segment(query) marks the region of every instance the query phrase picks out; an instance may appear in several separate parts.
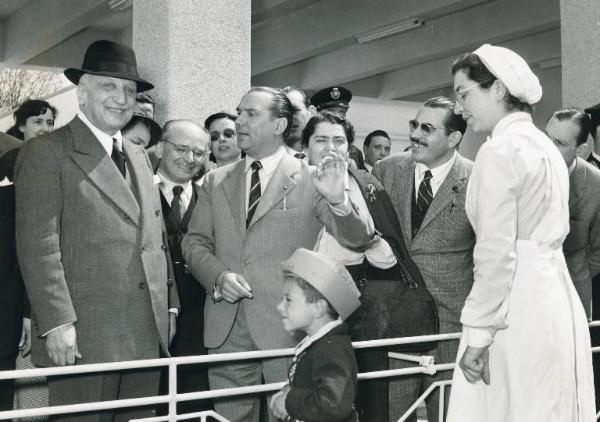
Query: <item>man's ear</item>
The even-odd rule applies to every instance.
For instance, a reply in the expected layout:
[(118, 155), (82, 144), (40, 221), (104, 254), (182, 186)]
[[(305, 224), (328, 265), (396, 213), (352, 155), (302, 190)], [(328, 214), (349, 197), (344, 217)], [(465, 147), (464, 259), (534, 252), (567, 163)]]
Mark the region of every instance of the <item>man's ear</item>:
[(163, 153), (164, 143), (159, 141), (156, 145), (155, 148), (155, 150), (157, 157), (162, 159)]
[(457, 148), (461, 141), (463, 136), (460, 131), (453, 131), (448, 137), (449, 147), (453, 148)]
[(309, 114), (311, 117), (315, 115), (316, 115), (317, 111), (316, 107), (314, 105), (310, 105), (307, 109)]
[[(288, 125), (288, 121), (287, 119), (282, 117), (283, 118), (278, 118), (276, 122), (275, 133), (276, 136), (283, 135), (283, 134)], [(291, 125), (291, 121), (289, 124)]]
[(576, 156), (581, 158), (585, 160), (589, 157), (590, 153), (590, 148), (587, 141), (577, 147), (576, 150)]

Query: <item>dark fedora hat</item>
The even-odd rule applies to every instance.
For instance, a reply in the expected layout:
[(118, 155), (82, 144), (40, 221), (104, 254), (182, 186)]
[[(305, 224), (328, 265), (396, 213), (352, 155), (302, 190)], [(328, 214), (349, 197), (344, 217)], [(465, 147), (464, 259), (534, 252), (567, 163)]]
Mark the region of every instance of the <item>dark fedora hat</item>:
[(110, 41), (106, 40), (100, 40), (92, 43), (86, 51), (81, 69), (71, 68), (64, 69), (64, 74), (70, 81), (76, 85), (78, 84), (81, 76), (86, 73), (94, 75), (105, 76), (122, 79), (131, 80), (137, 83), (137, 91), (140, 92), (152, 89), (154, 86), (150, 83), (139, 77), (137, 70), (135, 52), (128, 46)]

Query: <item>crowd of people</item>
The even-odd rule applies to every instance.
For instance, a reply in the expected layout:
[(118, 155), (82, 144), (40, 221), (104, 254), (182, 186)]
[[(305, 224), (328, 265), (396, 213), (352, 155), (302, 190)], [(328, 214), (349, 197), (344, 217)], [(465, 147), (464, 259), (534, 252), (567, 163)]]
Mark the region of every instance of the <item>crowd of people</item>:
[[(242, 96), (235, 113), (215, 110), (201, 125), (187, 119), (173, 119), (160, 126), (154, 118), (153, 85), (138, 75), (133, 49), (107, 40), (91, 43), (80, 68), (67, 68), (64, 75), (77, 86), (79, 113), (69, 124), (54, 130), (57, 109), (43, 100), (27, 100), (15, 113), (15, 125), (0, 137), (1, 316), (6, 328), (0, 346), (0, 370), (15, 369), (16, 361), (30, 354), (36, 366), (56, 366), (297, 347), (294, 357), (179, 366), (178, 393), (248, 386), (289, 380), (287, 386), (264, 401), (253, 395), (181, 402), (180, 413), (213, 409), (231, 421), (396, 421), (434, 381), (454, 380), (443, 401), (437, 391), (426, 400), (428, 422), (439, 421), (440, 403), (447, 403), (447, 422), (522, 421), (588, 422), (595, 419), (594, 375), (600, 381), (600, 364), (593, 370), (587, 321), (600, 312), (600, 289), (593, 289), (592, 281), (600, 272), (600, 162), (587, 136), (600, 143), (600, 107), (558, 109), (541, 130), (534, 125), (530, 113), (543, 94), (538, 80), (525, 61), (512, 50), (487, 44), (453, 62), (454, 98), (436, 97), (426, 100), (408, 124), (411, 144), (407, 151), (391, 153), (392, 142), (386, 130), (376, 129), (366, 136), (361, 152), (354, 144), (355, 130), (346, 115), (353, 94), (342, 86), (326, 88), (311, 97), (298, 87), (254, 87)], [(415, 322), (394, 317), (394, 308), (406, 306), (394, 291), (403, 283), (425, 286), (436, 304), (439, 333), (463, 332), (461, 340), (435, 343), (429, 353), (440, 363), (457, 362), (454, 372), (358, 381), (356, 373), (408, 367), (414, 363), (388, 358), (389, 347), (353, 351), (349, 342), (390, 336), (389, 326)], [(147, 396), (166, 392), (166, 373), (153, 369), (53, 377), (47, 379), (49, 406)], [(59, 416), (56, 420), (90, 421), (121, 420), (151, 416), (162, 409), (136, 408)], [(459, 154), (459, 146), (467, 129), (491, 134), (473, 162)], [(13, 381), (0, 381), (0, 410), (15, 407)], [(367, 293), (378, 295), (368, 314), (360, 310)]]

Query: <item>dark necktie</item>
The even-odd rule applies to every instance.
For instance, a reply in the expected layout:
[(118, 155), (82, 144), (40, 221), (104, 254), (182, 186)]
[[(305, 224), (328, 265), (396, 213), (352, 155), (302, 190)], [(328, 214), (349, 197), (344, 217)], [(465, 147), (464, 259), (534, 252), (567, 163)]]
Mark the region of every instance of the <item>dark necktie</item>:
[(248, 227), (252, 219), (261, 196), (261, 188), (259, 176), (259, 171), (262, 167), (261, 161), (254, 161), (251, 165), (252, 171), (249, 197), (247, 215), (246, 223), (246, 227)]
[(430, 182), (432, 178), (432, 174), (430, 170), (426, 170), (422, 181), (419, 186), (417, 194), (415, 211), (412, 220), (412, 229), (413, 237), (418, 232), (428, 208), (433, 199), (433, 194)]
[(117, 145), (117, 141), (114, 137), (113, 140), (113, 146), (111, 156), (111, 158), (122, 175), (124, 178), (126, 173), (125, 158), (122, 152), (118, 149)]
[(175, 185), (172, 189), (173, 195), (173, 199), (171, 203), (171, 210), (169, 216), (176, 227), (179, 227), (183, 219), (185, 212), (185, 207), (183, 203), (183, 199), (181, 195), (183, 191), (183, 187), (179, 185)]
[(305, 154), (301, 152), (299, 152), (294, 154), (294, 157), (299, 159), (302, 160), (305, 158)]

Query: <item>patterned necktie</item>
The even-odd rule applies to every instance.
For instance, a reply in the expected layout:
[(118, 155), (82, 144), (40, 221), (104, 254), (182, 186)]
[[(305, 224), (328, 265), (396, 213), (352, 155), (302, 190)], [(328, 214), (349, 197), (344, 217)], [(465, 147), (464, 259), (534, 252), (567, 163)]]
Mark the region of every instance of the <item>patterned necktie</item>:
[(246, 224), (246, 227), (248, 227), (252, 219), (261, 196), (261, 188), (259, 176), (259, 171), (262, 167), (261, 161), (254, 161), (251, 165), (252, 170), (251, 183), (248, 205)]
[(183, 191), (183, 187), (179, 185), (175, 185), (172, 189), (173, 195), (173, 199), (171, 203), (171, 210), (169, 216), (176, 227), (179, 227), (183, 219), (185, 212), (185, 207), (183, 203), (183, 199), (181, 195)]
[(413, 217), (412, 222), (412, 226), (413, 238), (418, 231), (426, 214), (427, 210), (433, 199), (433, 194), (430, 182), (433, 176), (430, 170), (426, 170), (422, 181), (419, 186), (416, 201), (416, 213)]
[(302, 160), (305, 158), (305, 154), (301, 152), (299, 152), (294, 154), (294, 157), (299, 159)]
[(118, 149), (117, 145), (117, 139), (113, 137), (113, 147), (112, 149), (111, 158), (122, 175), (124, 178), (126, 173), (125, 158), (122, 152)]

